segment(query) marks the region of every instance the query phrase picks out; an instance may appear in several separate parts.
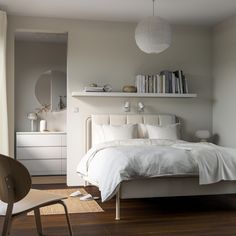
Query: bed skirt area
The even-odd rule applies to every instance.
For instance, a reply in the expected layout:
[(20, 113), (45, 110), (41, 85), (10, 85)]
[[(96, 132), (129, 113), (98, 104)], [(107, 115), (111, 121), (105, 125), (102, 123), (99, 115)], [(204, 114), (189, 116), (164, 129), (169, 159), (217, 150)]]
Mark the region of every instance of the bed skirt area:
[(226, 194), (232, 194), (236, 193), (236, 181), (222, 181), (217, 183), (205, 185), (199, 185), (199, 176), (193, 177), (163, 177), (143, 179), (139, 179), (127, 181), (122, 182), (120, 188), (120, 199), (139, 198), (163, 197), (186, 196), (209, 195)]
[[(171, 177), (165, 177), (147, 178), (124, 181), (120, 184), (116, 190), (116, 208), (115, 219), (120, 221), (120, 200), (123, 199), (145, 198), (164, 197), (190, 196), (213, 195), (236, 194), (236, 181), (222, 181), (217, 183), (205, 185), (199, 185), (199, 176), (188, 176), (178, 177), (175, 176)], [(90, 184), (97, 186), (97, 184), (93, 182), (86, 178), (85, 178), (85, 186)]]

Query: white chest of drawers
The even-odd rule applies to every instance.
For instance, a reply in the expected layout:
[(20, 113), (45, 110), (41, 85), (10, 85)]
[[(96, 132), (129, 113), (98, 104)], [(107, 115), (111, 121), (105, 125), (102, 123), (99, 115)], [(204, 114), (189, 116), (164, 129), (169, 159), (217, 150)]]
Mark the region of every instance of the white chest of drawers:
[(66, 133), (60, 132), (49, 132), (45, 133), (35, 132), (16, 132), (16, 159), (26, 166), (29, 171), (31, 175), (65, 175), (66, 173), (67, 148), (66, 139)]

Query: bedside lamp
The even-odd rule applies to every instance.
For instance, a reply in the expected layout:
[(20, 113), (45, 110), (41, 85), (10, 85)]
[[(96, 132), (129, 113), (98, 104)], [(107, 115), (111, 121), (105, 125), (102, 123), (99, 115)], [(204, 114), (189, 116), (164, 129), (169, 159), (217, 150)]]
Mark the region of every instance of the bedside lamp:
[(34, 130), (34, 121), (37, 120), (37, 114), (32, 112), (33, 113), (29, 113), (28, 112), (27, 117), (31, 122), (31, 132), (35, 131)]
[(207, 142), (207, 141), (211, 136), (210, 132), (208, 131), (210, 130), (199, 130), (195, 132), (195, 138), (196, 136), (199, 140), (200, 138), (200, 142)]

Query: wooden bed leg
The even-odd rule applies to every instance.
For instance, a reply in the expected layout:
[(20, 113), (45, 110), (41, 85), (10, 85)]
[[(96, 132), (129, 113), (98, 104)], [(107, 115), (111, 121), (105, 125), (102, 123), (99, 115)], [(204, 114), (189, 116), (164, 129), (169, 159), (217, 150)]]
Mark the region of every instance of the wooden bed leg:
[(116, 194), (116, 216), (115, 220), (120, 220), (120, 188)]

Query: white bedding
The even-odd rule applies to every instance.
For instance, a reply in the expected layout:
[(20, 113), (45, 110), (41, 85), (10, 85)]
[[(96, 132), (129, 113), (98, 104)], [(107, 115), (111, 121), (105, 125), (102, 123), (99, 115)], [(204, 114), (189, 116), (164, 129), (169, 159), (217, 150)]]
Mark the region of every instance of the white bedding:
[(190, 143), (178, 140), (177, 141), (149, 139), (132, 139), (128, 140), (113, 141), (100, 144), (90, 149), (86, 155), (82, 159), (77, 168), (77, 172), (83, 176), (96, 183), (101, 192), (102, 201), (110, 199), (115, 193), (117, 188), (122, 181), (136, 178), (166, 176), (180, 176), (199, 175), (199, 184), (208, 184), (217, 182), (221, 180), (236, 180), (236, 150), (227, 148), (223, 148), (209, 143)]

